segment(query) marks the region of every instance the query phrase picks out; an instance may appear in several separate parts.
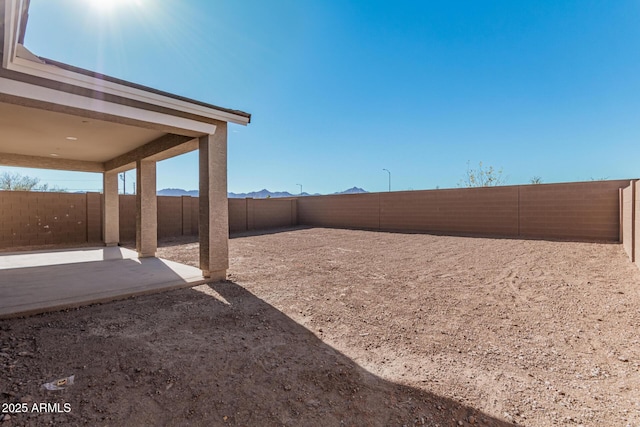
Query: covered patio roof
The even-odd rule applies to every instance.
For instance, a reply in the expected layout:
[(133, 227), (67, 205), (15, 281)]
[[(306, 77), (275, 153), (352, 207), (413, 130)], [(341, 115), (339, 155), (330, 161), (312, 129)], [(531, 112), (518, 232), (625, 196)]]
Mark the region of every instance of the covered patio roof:
[(218, 280), (225, 278), (228, 264), (227, 153), (227, 122), (247, 125), (252, 117), (246, 112), (220, 107), (164, 92), (37, 56), (23, 45), (28, 20), (29, 0), (0, 0), (0, 51), (2, 62), (0, 69), (0, 165), (103, 173), (103, 239), (106, 246), (116, 246), (119, 241), (118, 172), (137, 168), (137, 252), (139, 257), (155, 257), (157, 243), (156, 161), (199, 149), (200, 194), (199, 202), (200, 268), (204, 277)]
[(0, 73), (0, 160), (4, 165), (98, 172), (135, 168), (135, 159), (142, 156), (159, 160), (198, 149), (196, 138), (214, 133), (219, 122), (229, 122), (245, 125), (250, 122), (250, 114), (197, 101), (121, 80), (37, 56), (29, 51), (23, 44), (28, 18), (29, 0), (0, 0), (0, 48), (2, 52), (2, 65)]

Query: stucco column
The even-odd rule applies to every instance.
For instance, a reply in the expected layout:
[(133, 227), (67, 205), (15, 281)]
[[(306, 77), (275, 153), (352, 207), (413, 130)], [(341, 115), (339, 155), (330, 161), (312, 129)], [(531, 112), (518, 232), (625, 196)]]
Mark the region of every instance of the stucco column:
[(200, 268), (203, 272), (203, 276), (215, 280), (225, 280), (228, 267), (228, 238), (229, 234), (228, 221), (227, 176), (227, 122), (218, 123), (215, 134), (199, 138), (199, 231), (200, 253)]
[(106, 246), (116, 246), (119, 242), (119, 206), (118, 183), (118, 176), (117, 172), (103, 172), (103, 240)]
[(136, 175), (137, 179), (136, 184), (136, 246), (139, 257), (154, 257), (157, 249), (157, 207), (156, 184), (156, 162), (148, 160), (136, 160)]

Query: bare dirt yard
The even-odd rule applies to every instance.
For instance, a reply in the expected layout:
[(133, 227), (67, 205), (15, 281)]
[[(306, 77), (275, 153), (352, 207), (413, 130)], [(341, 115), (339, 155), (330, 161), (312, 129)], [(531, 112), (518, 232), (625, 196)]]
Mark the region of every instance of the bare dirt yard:
[[(6, 412), (0, 426), (79, 425), (142, 426), (282, 425), (287, 426), (471, 426), (527, 425), (640, 426), (640, 271), (628, 261), (620, 245), (458, 237), (312, 228), (234, 237), (230, 242), (231, 267), (228, 281), (56, 313), (0, 321), (0, 408), (26, 408), (28, 413)], [(198, 245), (184, 240), (163, 243), (159, 256), (197, 266)], [(43, 391), (42, 383), (73, 374), (76, 382), (62, 391)], [(33, 403), (60, 404), (58, 413), (33, 412)]]

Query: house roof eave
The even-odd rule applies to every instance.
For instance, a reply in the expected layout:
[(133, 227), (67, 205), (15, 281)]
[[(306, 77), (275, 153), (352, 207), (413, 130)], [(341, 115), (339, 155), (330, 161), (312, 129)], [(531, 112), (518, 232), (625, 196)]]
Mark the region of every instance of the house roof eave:
[(55, 84), (60, 92), (81, 92), (86, 96), (101, 101), (107, 96), (136, 103), (143, 108), (160, 108), (167, 112), (173, 111), (179, 115), (187, 115), (192, 119), (209, 123), (213, 120), (225, 121), (243, 125), (250, 123), (251, 115), (243, 111), (225, 108), (170, 93), (84, 69), (50, 59), (36, 56), (23, 47), (22, 43), (26, 27), (30, 0), (0, 0), (0, 49), (2, 49), (2, 67), (7, 70), (6, 77), (24, 75), (49, 87)]

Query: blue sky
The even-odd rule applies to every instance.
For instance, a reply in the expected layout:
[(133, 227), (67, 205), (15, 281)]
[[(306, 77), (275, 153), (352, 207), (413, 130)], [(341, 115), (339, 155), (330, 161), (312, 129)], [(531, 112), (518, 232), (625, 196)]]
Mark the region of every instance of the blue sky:
[[(315, 1), (149, 0), (113, 1), (111, 7), (98, 7), (95, 0), (32, 0), (25, 46), (38, 55), (210, 103), (252, 113), (252, 123), (248, 126), (229, 126), (229, 191), (242, 192), (262, 189), (298, 193), (300, 184), (309, 193), (333, 193), (356, 185), (370, 191), (387, 191), (387, 174), (382, 168), (392, 171), (392, 190), (457, 187), (470, 161), (503, 168), (508, 184), (522, 184), (539, 175), (546, 183), (640, 177), (640, 0), (518, 1), (363, 1), (329, 0)], [(197, 153), (193, 153), (158, 164), (158, 187), (197, 188)], [(20, 170), (55, 185), (72, 189), (101, 189), (100, 175)]]

